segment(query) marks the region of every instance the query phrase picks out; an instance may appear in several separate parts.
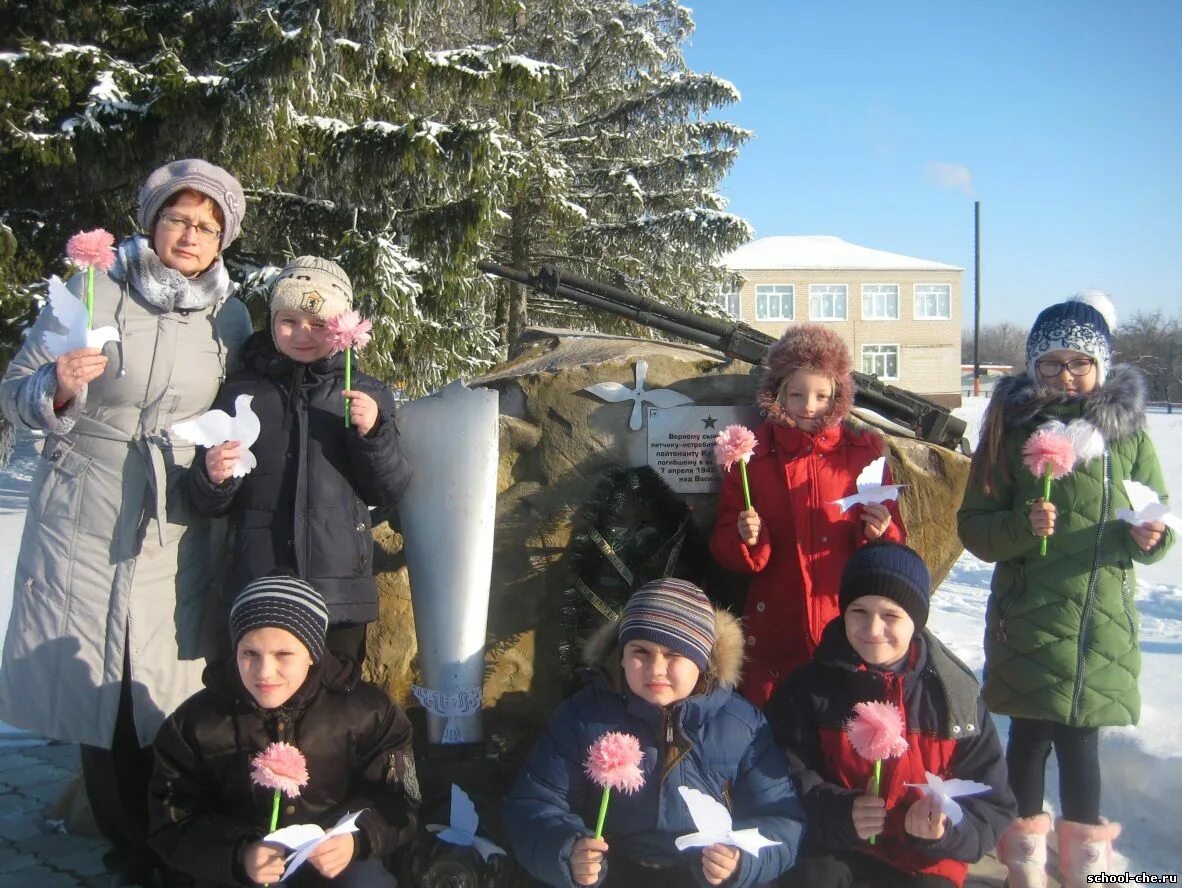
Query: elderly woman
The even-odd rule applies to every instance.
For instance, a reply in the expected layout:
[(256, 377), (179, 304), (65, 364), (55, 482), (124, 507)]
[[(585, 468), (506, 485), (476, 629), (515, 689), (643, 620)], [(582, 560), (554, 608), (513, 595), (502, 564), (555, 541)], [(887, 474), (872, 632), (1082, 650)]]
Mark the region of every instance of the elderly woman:
[[(83, 771), (95, 819), (131, 868), (150, 869), (146, 848), (146, 792), (151, 769), (151, 744), (165, 716), (199, 688), (209, 636), (206, 618), (212, 575), (209, 524), (189, 513), (183, 479), (195, 447), (169, 434), (172, 425), (207, 411), (250, 328), (250, 318), (227, 274), (220, 254), (238, 235), (246, 201), (240, 183), (226, 171), (199, 159), (175, 161), (154, 171), (140, 189), (138, 219), (145, 233), (121, 242), (111, 271), (95, 274), (93, 326), (116, 326), (121, 341), (52, 355), (42, 334), (61, 329), (50, 308), (44, 309), (0, 382), (0, 405), (12, 424), (45, 433), (17, 564), (13, 605), (0, 671), (0, 720), (61, 740), (82, 744)], [(77, 275), (69, 286), (81, 299), (84, 276)]]

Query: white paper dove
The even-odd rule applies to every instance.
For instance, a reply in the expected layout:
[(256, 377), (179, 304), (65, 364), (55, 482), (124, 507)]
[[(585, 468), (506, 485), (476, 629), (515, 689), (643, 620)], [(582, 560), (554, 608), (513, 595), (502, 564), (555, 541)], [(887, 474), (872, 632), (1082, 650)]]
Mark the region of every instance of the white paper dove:
[(858, 493), (833, 501), (833, 504), (840, 506), (843, 513), (856, 504), (879, 503), (897, 499), (898, 491), (907, 485), (884, 485), (882, 481), (884, 476), (886, 459), (883, 455), (867, 465), (860, 473), (856, 481)]
[(698, 790), (681, 785), (677, 788), (687, 806), (698, 832), (680, 836), (674, 840), (678, 850), (720, 844), (737, 847), (757, 857), (760, 849), (782, 843), (764, 838), (756, 828), (733, 830), (730, 812), (723, 804)]
[(51, 276), (48, 282), (48, 307), (57, 323), (66, 330), (63, 334), (47, 330), (43, 332), (43, 343), (55, 358), (75, 349), (86, 347), (101, 348), (107, 341), (120, 341), (119, 333), (113, 325), (94, 329), (88, 329), (89, 317), (84, 303), (74, 296), (58, 276)]
[(327, 833), (316, 824), (295, 824), (280, 829), (264, 837), (263, 841), (275, 842), (283, 845), (295, 852), (286, 859), (286, 867), (283, 878), (288, 878), (303, 864), (311, 853), (325, 840), (334, 836), (359, 831), (355, 821), (364, 810), (353, 813), (346, 813)]
[(1115, 516), (1135, 526), (1148, 522), (1159, 522), (1165, 524), (1178, 532), (1182, 532), (1182, 519), (1170, 512), (1168, 506), (1160, 502), (1159, 496), (1153, 489), (1142, 483), (1124, 479), (1123, 484), (1133, 509), (1119, 508)]
[(927, 784), (908, 783), (904, 784), (919, 789), (923, 795), (935, 795), (939, 800), (942, 812), (949, 820), (952, 825), (958, 824), (963, 818), (963, 811), (954, 798), (978, 794), (993, 789), (989, 785), (967, 779), (953, 778), (945, 780), (925, 770)]
[(233, 417), (219, 409), (211, 410), (193, 419), (174, 424), (170, 429), (173, 434), (204, 447), (212, 447), (230, 440), (238, 441), (243, 446), (242, 454), (233, 467), (232, 473), (234, 477), (244, 477), (257, 465), (257, 461), (250, 449), (260, 435), (260, 420), (251, 408), (252, 395), (240, 395), (235, 398), (234, 406), (235, 412)]
[(465, 792), (457, 784), (452, 784), (451, 797), (450, 825), (446, 827), (438, 824), (429, 824), (427, 830), (437, 834), (438, 838), (453, 844), (466, 847), (474, 847), (486, 862), (494, 854), (508, 855), (506, 851), (494, 843), (475, 834), (479, 824), (475, 807)]

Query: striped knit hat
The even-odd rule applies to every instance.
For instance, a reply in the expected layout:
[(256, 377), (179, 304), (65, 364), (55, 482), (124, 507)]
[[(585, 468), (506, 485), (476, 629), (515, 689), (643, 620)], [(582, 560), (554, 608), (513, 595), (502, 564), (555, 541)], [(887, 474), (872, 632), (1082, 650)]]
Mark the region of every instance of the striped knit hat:
[(314, 662), (319, 662), (324, 655), (328, 622), (327, 607), (321, 594), (305, 581), (291, 576), (267, 576), (255, 580), (242, 589), (232, 604), (230, 612), (230, 634), (235, 651), (243, 636), (253, 630), (266, 627), (282, 628), (295, 636), (308, 648)]
[(690, 659), (703, 671), (707, 671), (715, 638), (714, 609), (706, 595), (696, 585), (682, 580), (666, 578), (649, 582), (641, 586), (625, 604), (618, 626), (618, 639), (621, 647), (631, 640), (650, 641), (668, 648)]

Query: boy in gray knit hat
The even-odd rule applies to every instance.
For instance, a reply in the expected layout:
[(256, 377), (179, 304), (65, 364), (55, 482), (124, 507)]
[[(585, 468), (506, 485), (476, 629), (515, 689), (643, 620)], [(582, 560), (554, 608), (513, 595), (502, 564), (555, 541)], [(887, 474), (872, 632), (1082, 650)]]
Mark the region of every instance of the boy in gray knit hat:
[[(214, 406), (233, 413), (237, 399), (247, 395), (260, 423), (260, 436), (251, 449), (258, 466), (241, 478), (231, 472), (243, 453), (240, 441), (228, 441), (208, 449), (190, 472), (190, 498), (197, 512), (207, 515), (229, 515), (236, 531), (225, 603), (257, 576), (287, 570), (315, 584), (326, 599), (329, 618), (327, 648), (364, 660), (365, 626), (377, 616), (377, 593), (373, 578), (370, 506), (393, 508), (409, 481), (409, 470), (400, 448), (392, 393), (374, 377), (354, 370), (350, 389), (344, 386), (345, 355), (335, 347), (327, 325), (351, 308), (353, 293), (349, 277), (337, 263), (305, 255), (288, 262), (272, 284), (269, 329), (254, 334), (244, 346), (243, 367), (226, 382)], [(346, 397), (352, 423), (344, 423)]]

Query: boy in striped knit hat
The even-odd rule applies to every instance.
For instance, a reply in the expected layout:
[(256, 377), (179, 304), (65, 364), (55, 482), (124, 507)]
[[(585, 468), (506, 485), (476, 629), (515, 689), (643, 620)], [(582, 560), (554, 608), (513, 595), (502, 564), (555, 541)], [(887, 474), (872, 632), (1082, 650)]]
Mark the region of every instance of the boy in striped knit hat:
[(275, 741), (295, 746), (306, 761), (306, 783), (278, 809), (277, 827), (314, 823), (328, 830), (348, 812), (362, 812), (355, 822), (359, 830), (323, 841), (285, 885), (295, 888), (393, 888), (395, 881), (382, 860), (414, 835), (419, 798), (409, 720), (382, 688), (362, 680), (357, 662), (326, 648), (329, 611), (321, 594), (307, 582), (292, 576), (266, 576), (249, 583), (235, 599), (228, 619), (235, 657), (206, 667), (203, 690), (189, 698), (166, 720), (154, 743), (155, 765), (150, 795), (151, 843), (169, 869), (192, 876), (198, 886), (276, 884), (284, 877), (287, 848), (264, 840), (273, 816), (274, 792), (252, 781), (252, 759)]
[[(534, 877), (551, 886), (604, 885), (614, 888), (634, 886), (722, 884), (745, 887), (770, 883), (794, 862), (803, 816), (788, 775), (786, 760), (759, 711), (734, 691), (742, 664), (743, 642), (738, 621), (725, 611), (716, 611), (699, 587), (678, 579), (661, 579), (641, 586), (628, 601), (619, 618), (595, 635), (584, 652), (589, 663), (588, 685), (562, 706), (532, 751), (503, 808), (503, 822), (517, 858)], [(589, 747), (608, 732), (622, 732), (639, 739), (643, 785), (633, 793), (612, 792), (602, 838), (593, 836), (602, 791), (583, 771)], [(734, 829), (755, 828), (774, 843), (755, 855), (723, 843), (678, 851), (674, 839), (699, 830), (680, 791), (682, 787), (699, 791), (730, 810)]]

